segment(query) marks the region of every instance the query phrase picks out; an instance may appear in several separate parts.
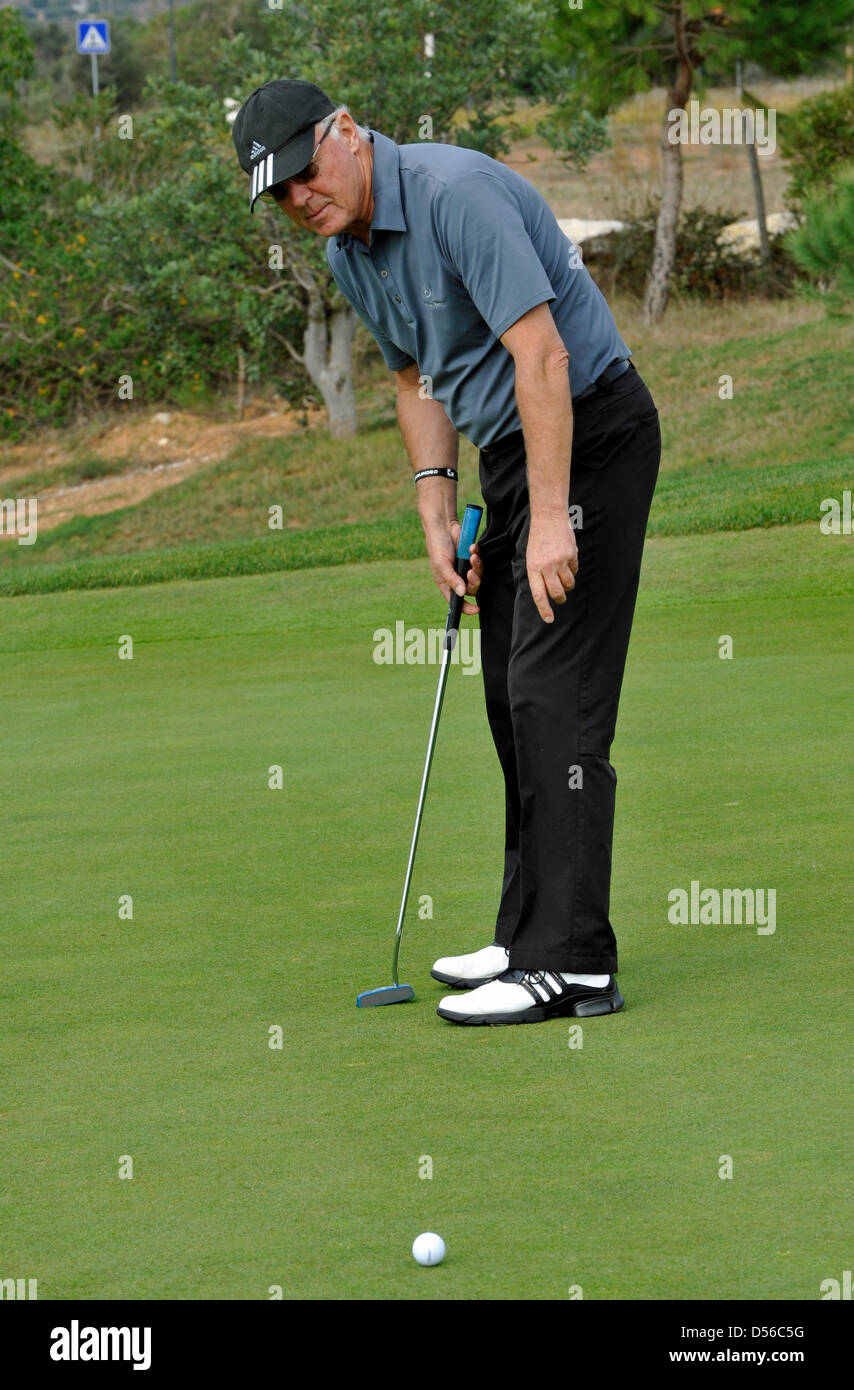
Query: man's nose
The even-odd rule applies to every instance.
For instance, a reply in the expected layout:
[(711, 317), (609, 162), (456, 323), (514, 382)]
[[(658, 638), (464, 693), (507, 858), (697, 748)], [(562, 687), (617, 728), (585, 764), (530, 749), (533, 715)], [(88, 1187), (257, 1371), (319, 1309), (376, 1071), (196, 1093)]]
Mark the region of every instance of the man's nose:
[(297, 209), (302, 209), (312, 195), (312, 190), (308, 184), (302, 184), (290, 183), (290, 198), (293, 206)]

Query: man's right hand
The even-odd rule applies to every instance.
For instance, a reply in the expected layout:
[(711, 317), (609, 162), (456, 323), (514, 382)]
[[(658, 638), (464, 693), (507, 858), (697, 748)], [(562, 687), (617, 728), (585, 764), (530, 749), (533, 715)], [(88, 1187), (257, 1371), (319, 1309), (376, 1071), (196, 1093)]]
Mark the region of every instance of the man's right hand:
[[(426, 531), (426, 542), (432, 575), (446, 602), (450, 600), (451, 588), (460, 595), (477, 595), (483, 574), (483, 563), (476, 543), (470, 547), (471, 561), (465, 580), (456, 572), (455, 564), (461, 527), (459, 520), (442, 526), (435, 525)], [(462, 611), (466, 614), (477, 614), (479, 610), (476, 604), (465, 602)]]

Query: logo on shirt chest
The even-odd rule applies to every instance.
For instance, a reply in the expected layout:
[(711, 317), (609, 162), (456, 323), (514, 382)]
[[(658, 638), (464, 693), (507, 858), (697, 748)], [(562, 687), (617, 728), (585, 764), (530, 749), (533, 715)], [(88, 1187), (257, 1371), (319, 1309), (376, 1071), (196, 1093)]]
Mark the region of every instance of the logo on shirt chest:
[(423, 287), (423, 301), (426, 308), (436, 308), (445, 307), (446, 301), (434, 298), (432, 287), (426, 283)]

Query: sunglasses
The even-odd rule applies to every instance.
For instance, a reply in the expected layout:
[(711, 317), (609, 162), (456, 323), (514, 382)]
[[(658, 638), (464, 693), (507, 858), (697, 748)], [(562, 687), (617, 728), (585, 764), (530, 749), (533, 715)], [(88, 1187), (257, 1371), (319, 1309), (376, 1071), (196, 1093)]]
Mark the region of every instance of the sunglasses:
[(304, 185), (317, 178), (320, 172), (315, 157), (327, 136), (333, 127), (337, 118), (334, 115), (332, 120), (327, 127), (312, 154), (311, 160), (304, 169), (284, 180), (272, 185), (262, 197), (270, 201), (279, 201), (287, 198), (290, 184)]

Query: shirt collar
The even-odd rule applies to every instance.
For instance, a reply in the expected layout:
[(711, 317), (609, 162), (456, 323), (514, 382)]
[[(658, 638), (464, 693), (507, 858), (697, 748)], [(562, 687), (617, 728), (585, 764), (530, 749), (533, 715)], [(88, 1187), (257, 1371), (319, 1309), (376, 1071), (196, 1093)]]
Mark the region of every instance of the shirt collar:
[[(394, 141), (377, 131), (368, 130), (374, 146), (372, 179), (372, 189), (374, 204), (371, 226), (371, 242), (376, 231), (407, 231), (407, 225), (402, 204), (400, 185), (400, 148)], [(367, 245), (347, 232), (336, 238), (338, 247), (348, 248), (352, 245), (364, 251), (369, 250)]]

